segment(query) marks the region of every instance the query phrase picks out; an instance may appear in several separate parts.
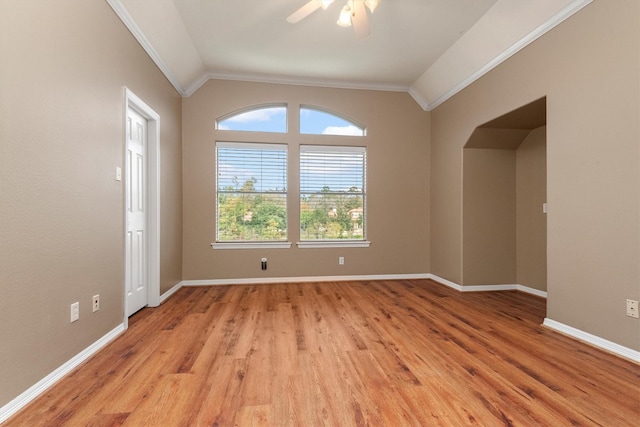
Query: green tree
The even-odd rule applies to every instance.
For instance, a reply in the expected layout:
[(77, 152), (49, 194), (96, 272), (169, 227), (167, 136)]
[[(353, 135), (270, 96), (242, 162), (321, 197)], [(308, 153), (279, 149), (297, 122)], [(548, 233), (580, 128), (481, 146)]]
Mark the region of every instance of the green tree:
[(251, 222), (250, 223), (252, 227), (259, 235), (262, 239), (271, 240), (276, 240), (285, 237), (286, 233), (286, 210), (281, 201), (273, 197), (267, 197), (263, 196), (256, 202)]
[(240, 240), (280, 240), (286, 237), (286, 216), (285, 197), (280, 195), (261, 194), (256, 192), (257, 178), (248, 179), (240, 185), (236, 177), (234, 177), (233, 186), (226, 187), (218, 196), (218, 239), (227, 241)]

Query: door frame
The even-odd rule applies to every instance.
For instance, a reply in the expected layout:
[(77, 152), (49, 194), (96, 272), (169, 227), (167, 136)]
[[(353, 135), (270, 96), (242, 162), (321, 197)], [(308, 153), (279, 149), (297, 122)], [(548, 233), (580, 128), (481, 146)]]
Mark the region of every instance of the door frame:
[[(126, 137), (126, 125), (128, 109), (132, 109), (147, 120), (147, 169), (146, 173), (147, 193), (147, 213), (146, 223), (148, 236), (147, 247), (147, 294), (148, 306), (156, 307), (160, 305), (160, 152), (159, 148), (160, 122), (160, 116), (147, 104), (132, 92), (129, 88), (125, 87), (124, 133), (125, 137), (123, 162), (126, 157), (127, 142)], [(128, 318), (126, 314), (126, 276), (129, 272), (125, 270), (122, 284), (124, 303), (123, 309), (125, 330), (128, 326)], [(126, 236), (126, 202), (123, 207), (124, 222), (123, 227), (123, 236)], [(124, 173), (124, 180), (129, 179), (126, 175), (126, 167)]]

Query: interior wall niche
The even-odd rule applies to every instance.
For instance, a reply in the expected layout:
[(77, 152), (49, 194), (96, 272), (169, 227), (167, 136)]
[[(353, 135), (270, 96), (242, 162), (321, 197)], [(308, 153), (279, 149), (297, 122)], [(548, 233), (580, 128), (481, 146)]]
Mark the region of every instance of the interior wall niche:
[(463, 230), (462, 235), (463, 269), (463, 285), (519, 284), (541, 291), (546, 291), (547, 268), (546, 263), (546, 215), (543, 211), (543, 205), (546, 201), (546, 98), (542, 98), (497, 118), (476, 128), (465, 145), (463, 152)]

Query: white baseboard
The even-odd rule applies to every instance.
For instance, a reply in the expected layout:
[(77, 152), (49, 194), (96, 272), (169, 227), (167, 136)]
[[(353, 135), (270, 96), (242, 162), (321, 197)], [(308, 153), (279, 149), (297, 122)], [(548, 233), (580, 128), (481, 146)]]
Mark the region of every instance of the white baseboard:
[(501, 291), (516, 290), (538, 296), (543, 298), (547, 298), (547, 292), (522, 285), (516, 284), (483, 285), (475, 285), (463, 286), (451, 281), (444, 279), (432, 274), (429, 274), (429, 278), (437, 282), (452, 288), (461, 292), (474, 292), (497, 291)]
[[(552, 320), (545, 317), (543, 325), (569, 336), (597, 347), (624, 358), (640, 363), (640, 352), (631, 349), (577, 329)], [(468, 286), (462, 286), (456, 283), (431, 274), (429, 278), (437, 282), (461, 292), (496, 291), (517, 290), (545, 298), (547, 298), (547, 292), (542, 291), (521, 285), (490, 285)]]
[(635, 362), (640, 364), (640, 352), (620, 345), (602, 338), (583, 331), (545, 317), (543, 324), (545, 326), (556, 331), (594, 346)]
[[(380, 280), (430, 279), (461, 292), (496, 291), (517, 290), (546, 298), (548, 293), (520, 285), (494, 285), (462, 286), (456, 283), (432, 274), (392, 274), (388, 275), (292, 277), (196, 280), (186, 280), (178, 283), (160, 297), (161, 304), (169, 298), (183, 286), (209, 286), (239, 284), (291, 283), (342, 281)], [(126, 330), (123, 322), (91, 345), (4, 406), (0, 410), (0, 424), (6, 420), (90, 357)], [(633, 350), (552, 320), (546, 318), (543, 324), (550, 328), (613, 353), (634, 361), (640, 363), (640, 352)]]
[(315, 276), (293, 277), (218, 279), (196, 280), (184, 280), (162, 296), (161, 300), (163, 301), (170, 296), (169, 292), (173, 293), (182, 286), (211, 286), (241, 284), (295, 283), (338, 281), (388, 280), (425, 279), (430, 279), (447, 286), (462, 292), (499, 291), (516, 290), (546, 298), (548, 293), (525, 286), (516, 284), (489, 285), (463, 286), (429, 273), (422, 273), (420, 274), (406, 274), (372, 275), (334, 276)]
[(159, 304), (163, 303), (182, 287), (184, 282), (181, 281), (175, 285), (170, 289), (159, 297)]
[(244, 284), (258, 284), (281, 283), (297, 283), (318, 282), (341, 281), (356, 281), (379, 280), (427, 279), (431, 278), (429, 274), (391, 274), (391, 275), (333, 276), (317, 276), (295, 277), (256, 278), (226, 279), (192, 280), (186, 280), (181, 282), (181, 286), (212, 286), (221, 285)]
[(79, 353), (71, 359), (21, 394), (4, 406), (0, 408), (0, 423), (2, 423), (37, 397), (44, 392), (58, 381), (109, 343), (125, 330), (124, 324), (120, 324), (101, 338)]
[(516, 286), (516, 290), (534, 295), (543, 298), (547, 299), (547, 293), (546, 291), (542, 291), (537, 289), (528, 287), (523, 285), (514, 285)]

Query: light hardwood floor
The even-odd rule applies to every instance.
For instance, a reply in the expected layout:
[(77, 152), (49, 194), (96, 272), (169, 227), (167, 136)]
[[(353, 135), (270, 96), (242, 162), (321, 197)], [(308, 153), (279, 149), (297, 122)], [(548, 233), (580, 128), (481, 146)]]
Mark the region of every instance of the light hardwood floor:
[(544, 300), (518, 292), (460, 293), (428, 280), (398, 280), (183, 288), (160, 308), (144, 309), (130, 319), (129, 330), (11, 419), (4, 426), (355, 426), (450, 426), (473, 425), (563, 426), (567, 425), (640, 426), (640, 366), (541, 327), (546, 308)]

